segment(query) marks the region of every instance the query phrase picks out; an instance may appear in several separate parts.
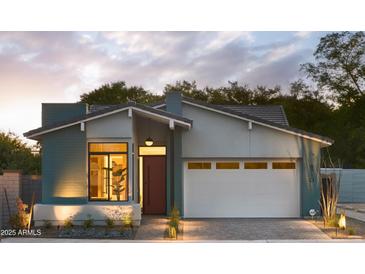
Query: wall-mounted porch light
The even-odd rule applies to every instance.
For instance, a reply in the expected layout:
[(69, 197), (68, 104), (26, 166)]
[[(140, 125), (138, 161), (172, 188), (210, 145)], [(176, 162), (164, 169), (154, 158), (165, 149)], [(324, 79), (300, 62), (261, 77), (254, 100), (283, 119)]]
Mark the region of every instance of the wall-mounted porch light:
[[(148, 146), (152, 146), (154, 142), (152, 138), (150, 137), (148, 137), (145, 141), (145, 145)], [(149, 121), (147, 125), (148, 133), (149, 135), (150, 133), (150, 129), (151, 119), (149, 119)]]
[(148, 137), (145, 141), (145, 145), (148, 146), (152, 146), (153, 144), (154, 143), (152, 138), (150, 137)]

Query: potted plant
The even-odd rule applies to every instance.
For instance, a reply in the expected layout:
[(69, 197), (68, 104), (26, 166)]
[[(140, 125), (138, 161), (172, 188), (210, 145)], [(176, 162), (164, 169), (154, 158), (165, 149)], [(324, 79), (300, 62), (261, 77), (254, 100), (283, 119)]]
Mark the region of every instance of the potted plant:
[(112, 173), (113, 176), (117, 177), (117, 180), (113, 182), (112, 186), (113, 194), (114, 192), (117, 198), (117, 201), (121, 201), (120, 200), (121, 193), (125, 190), (125, 184), (123, 183), (126, 178), (127, 174), (127, 168), (123, 168), (125, 169), (118, 169), (117, 171), (113, 172)]

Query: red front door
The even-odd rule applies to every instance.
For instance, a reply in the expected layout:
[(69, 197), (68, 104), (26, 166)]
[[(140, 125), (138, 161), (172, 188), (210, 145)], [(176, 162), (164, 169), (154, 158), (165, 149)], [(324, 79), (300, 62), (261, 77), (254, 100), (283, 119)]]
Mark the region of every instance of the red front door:
[(166, 161), (165, 156), (144, 156), (143, 159), (143, 214), (166, 214)]

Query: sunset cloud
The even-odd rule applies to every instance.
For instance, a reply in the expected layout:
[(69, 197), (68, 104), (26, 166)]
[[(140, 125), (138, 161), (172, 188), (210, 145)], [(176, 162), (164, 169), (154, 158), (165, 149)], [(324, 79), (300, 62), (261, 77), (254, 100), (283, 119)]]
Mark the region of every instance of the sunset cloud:
[(298, 77), (299, 64), (311, 60), (313, 51), (323, 33), (280, 32), (128, 32), (0, 32), (0, 130), (11, 130), (19, 134), (27, 130), (40, 126), (41, 102), (76, 102), (80, 95), (108, 82), (122, 80), (126, 81), (128, 85), (140, 85), (156, 93), (161, 93), (165, 85), (180, 80), (196, 80), (199, 86), (209, 85), (214, 86), (225, 85), (229, 81), (238, 81), (252, 85), (262, 84), (267, 85), (281, 85), (285, 88), (290, 82)]

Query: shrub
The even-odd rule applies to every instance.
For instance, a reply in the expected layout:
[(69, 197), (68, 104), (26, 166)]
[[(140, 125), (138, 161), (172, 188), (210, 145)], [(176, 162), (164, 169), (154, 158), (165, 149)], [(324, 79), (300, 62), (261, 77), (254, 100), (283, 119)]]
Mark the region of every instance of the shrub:
[(348, 234), (351, 235), (355, 235), (356, 234), (356, 230), (354, 228), (350, 227), (348, 229)]
[(63, 227), (66, 229), (70, 229), (73, 228), (74, 224), (73, 226), (72, 218), (74, 217), (70, 216), (64, 221)]
[(48, 220), (43, 220), (43, 227), (46, 229), (50, 229), (52, 227), (52, 223)]
[(168, 231), (168, 237), (172, 239), (176, 239), (177, 237), (177, 232), (175, 227), (169, 226)]
[(30, 215), (27, 212), (28, 205), (24, 204), (22, 200), (19, 198), (16, 199), (17, 213), (11, 216), (9, 220), (9, 222), (12, 228), (20, 229), (27, 228), (29, 220)]
[(335, 174), (330, 174), (332, 175), (322, 177), (322, 180), (320, 184), (320, 205), (322, 210), (323, 218), (325, 225), (332, 226), (337, 226), (337, 221), (336, 212), (338, 199), (339, 195), (339, 191), (340, 179), (341, 177)]
[(168, 224), (168, 237), (172, 239), (176, 239), (177, 237), (177, 235), (180, 231), (180, 214), (179, 210), (175, 207), (171, 210)]
[(168, 223), (169, 227), (174, 227), (178, 233), (179, 230), (180, 224), (180, 214), (179, 210), (175, 207), (171, 210), (170, 214), (169, 221)]
[(330, 219), (327, 219), (327, 223), (326, 221), (327, 226), (332, 227), (338, 227), (338, 223), (339, 217), (336, 215)]
[(87, 218), (85, 221), (84, 219), (83, 226), (85, 229), (89, 229), (94, 226), (94, 220), (90, 214), (89, 215), (88, 213)]
[(106, 218), (105, 221), (107, 228), (110, 229), (114, 228), (115, 224), (114, 220), (110, 218)]
[(132, 227), (132, 216), (129, 212), (128, 214), (125, 214), (122, 218), (122, 223), (124, 227)]

